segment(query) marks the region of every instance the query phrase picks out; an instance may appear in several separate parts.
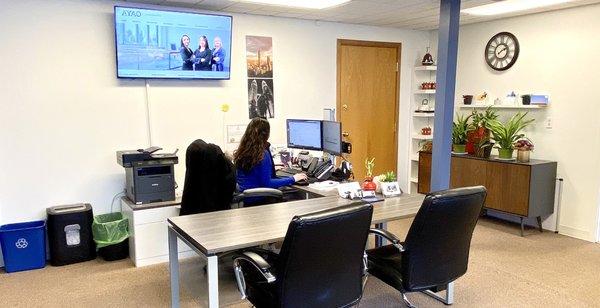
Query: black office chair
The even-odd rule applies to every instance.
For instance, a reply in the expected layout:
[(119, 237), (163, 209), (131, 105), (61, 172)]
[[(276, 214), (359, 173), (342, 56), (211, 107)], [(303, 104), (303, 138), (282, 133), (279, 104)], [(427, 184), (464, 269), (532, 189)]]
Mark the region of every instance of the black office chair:
[[(379, 229), (371, 229), (370, 232), (389, 240), (392, 244), (371, 249), (366, 251), (368, 258), (368, 273), (378, 278), (401, 292), (404, 302), (410, 307), (414, 307), (404, 293), (424, 291), (430, 295), (434, 295), (431, 291), (437, 292), (444, 290), (447, 285), (466, 273), (471, 239), (476, 224), (486, 197), (486, 189), (481, 186), (476, 186), (429, 193), (425, 198), (408, 232), (405, 242), (401, 242), (398, 238), (389, 232)], [(438, 296), (434, 296), (437, 300), (443, 300)]]
[(234, 259), (234, 270), (242, 299), (247, 298), (256, 308), (267, 307), (344, 307), (354, 305), (360, 300), (362, 293), (364, 270), (364, 250), (373, 211), (372, 204), (355, 203), (350, 205), (294, 217), (289, 226), (279, 255), (271, 252), (255, 250), (247, 251)]
[(250, 189), (242, 192), (237, 191), (235, 167), (217, 145), (207, 143), (200, 139), (191, 142), (186, 151), (186, 170), (184, 187), (182, 197), (180, 215), (186, 215), (231, 209), (232, 204), (241, 204), (245, 198), (259, 197), (270, 198), (269, 200), (283, 200), (283, 193), (277, 189), (265, 188)]

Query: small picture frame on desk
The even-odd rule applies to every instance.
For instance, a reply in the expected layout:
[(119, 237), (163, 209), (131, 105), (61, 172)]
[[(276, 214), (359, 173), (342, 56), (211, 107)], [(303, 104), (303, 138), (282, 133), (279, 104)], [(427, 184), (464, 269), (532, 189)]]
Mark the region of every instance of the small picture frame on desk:
[(403, 193), (399, 186), (398, 182), (381, 182), (381, 190), (383, 195), (387, 198), (392, 197), (399, 196)]

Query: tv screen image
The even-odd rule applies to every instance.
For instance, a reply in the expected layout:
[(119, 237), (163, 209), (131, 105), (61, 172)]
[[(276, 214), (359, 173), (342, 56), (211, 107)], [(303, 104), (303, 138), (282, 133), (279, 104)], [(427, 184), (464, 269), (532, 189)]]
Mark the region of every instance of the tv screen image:
[(118, 78), (161, 78), (184, 79), (230, 79), (230, 67), (232, 20), (232, 16), (202, 14), (115, 6), (114, 11), (117, 72)]

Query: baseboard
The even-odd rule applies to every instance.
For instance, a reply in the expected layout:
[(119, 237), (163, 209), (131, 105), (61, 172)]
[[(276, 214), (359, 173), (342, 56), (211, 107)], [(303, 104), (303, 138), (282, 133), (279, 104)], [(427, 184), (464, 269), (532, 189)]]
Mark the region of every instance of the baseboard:
[[(165, 263), (169, 261), (169, 256), (167, 255), (161, 255), (163, 256), (159, 256), (137, 260), (138, 261), (134, 263), (136, 267), (140, 267), (157, 264), (161, 263)], [(179, 252), (179, 260), (183, 259), (193, 257), (198, 255), (195, 251), (191, 250), (183, 252)]]
[(572, 237), (591, 242), (595, 242), (595, 237), (587, 231), (563, 225), (560, 225), (559, 230), (559, 234), (560, 234)]

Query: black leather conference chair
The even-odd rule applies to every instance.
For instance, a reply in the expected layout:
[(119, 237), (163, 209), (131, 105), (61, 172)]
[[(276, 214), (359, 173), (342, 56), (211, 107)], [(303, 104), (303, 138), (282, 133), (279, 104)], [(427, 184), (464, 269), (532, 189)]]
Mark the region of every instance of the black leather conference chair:
[(481, 186), (476, 186), (429, 193), (425, 198), (408, 232), (405, 242), (401, 242), (398, 238), (389, 232), (379, 229), (371, 229), (370, 232), (389, 240), (392, 244), (372, 249), (366, 251), (368, 258), (368, 273), (376, 277), (401, 292), (404, 302), (410, 307), (414, 307), (408, 300), (405, 293), (421, 291), (443, 291), (447, 285), (466, 273), (472, 234), (486, 197), (486, 189)]
[(265, 188), (250, 189), (242, 192), (237, 191), (235, 167), (222, 151), (219, 146), (207, 143), (200, 139), (191, 142), (186, 151), (186, 169), (185, 180), (182, 198), (180, 215), (185, 215), (231, 209), (232, 204), (241, 204), (244, 199), (252, 197), (263, 197), (275, 202), (283, 200), (283, 193), (277, 189)]
[(234, 269), (239, 289), (243, 298), (247, 298), (256, 308), (267, 307), (344, 307), (354, 305), (360, 300), (362, 293), (364, 270), (364, 250), (373, 211), (373, 207), (369, 204), (356, 203), (351, 205), (294, 217), (289, 226), (281, 250), (279, 254), (257, 250), (247, 251), (234, 259)]

